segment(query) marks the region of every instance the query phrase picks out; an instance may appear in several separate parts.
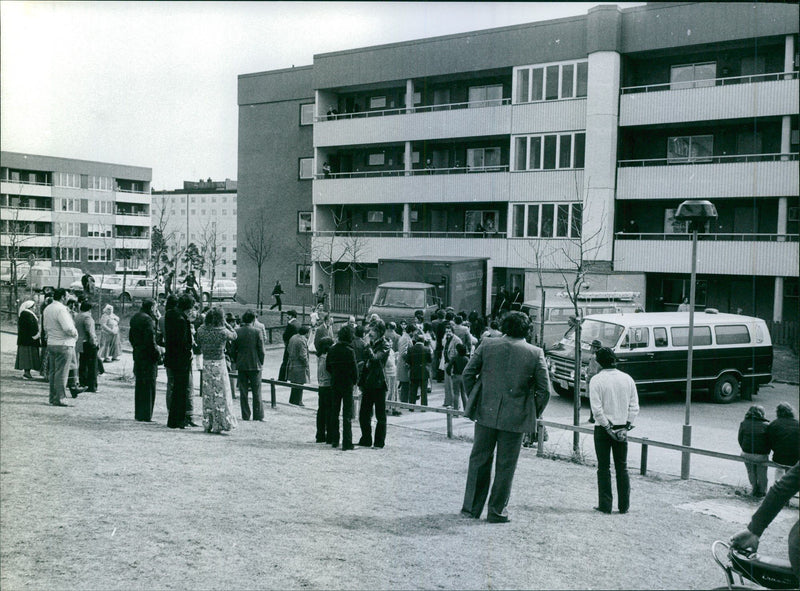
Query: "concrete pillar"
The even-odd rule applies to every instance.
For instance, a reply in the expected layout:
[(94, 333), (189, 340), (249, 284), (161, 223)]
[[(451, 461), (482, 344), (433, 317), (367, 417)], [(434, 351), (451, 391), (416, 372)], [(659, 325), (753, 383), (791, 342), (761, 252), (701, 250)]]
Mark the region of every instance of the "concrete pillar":
[(793, 59), (794, 61), (795, 43), (794, 35), (786, 35), (785, 40), (785, 50), (784, 65), (785, 79), (791, 79), (791, 74), (794, 68)]
[(409, 237), (411, 232), (410, 211), (410, 203), (403, 203), (403, 212), (402, 216), (403, 224), (403, 229), (404, 237)]
[(788, 160), (791, 147), (791, 116), (787, 115), (782, 117), (781, 126), (781, 137), (780, 144), (781, 160)]
[(586, 144), (583, 195), (576, 195), (576, 199), (584, 202), (582, 237), (585, 244), (584, 257), (596, 261), (611, 261), (613, 250), (617, 150), (620, 80), (620, 54), (616, 52), (602, 51), (589, 54), (588, 81), (588, 92), (586, 110)]
[(404, 168), (406, 176), (410, 176), (413, 167), (412, 158), (412, 145), (410, 141), (406, 141), (404, 147)]
[(787, 233), (788, 211), (788, 197), (780, 197), (778, 201), (777, 223), (776, 228), (776, 232), (779, 236), (777, 241), (785, 241), (785, 236)]
[(621, 60), (619, 51), (622, 25), (621, 13), (615, 5), (602, 5), (589, 10), (587, 22), (588, 88), (586, 103), (586, 139), (583, 195), (576, 195), (584, 204), (582, 238), (585, 261), (611, 263), (613, 252), (615, 201)]
[(783, 303), (784, 277), (775, 277), (774, 288), (773, 318), (773, 322), (782, 322)]
[(407, 113), (414, 113), (414, 82), (411, 78), (406, 81), (406, 101), (405, 99)]

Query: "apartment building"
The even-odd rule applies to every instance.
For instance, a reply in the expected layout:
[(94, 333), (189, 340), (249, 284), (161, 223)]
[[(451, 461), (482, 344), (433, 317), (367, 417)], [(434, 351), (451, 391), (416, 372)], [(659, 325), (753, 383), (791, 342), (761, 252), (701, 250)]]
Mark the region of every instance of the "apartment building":
[[(528, 300), (542, 287), (559, 288), (579, 259), (591, 264), (590, 290), (642, 289), (647, 310), (675, 310), (689, 291), (691, 236), (674, 218), (678, 204), (687, 199), (709, 199), (720, 215), (698, 242), (698, 305), (779, 320), (798, 319), (798, 150), (798, 5), (766, 3), (657, 3), (624, 10), (612, 5), (597, 6), (583, 16), (318, 55), (311, 66), (239, 76), (239, 230), (260, 211), (268, 211), (272, 231), (283, 239), (264, 276), (293, 285), (298, 299), (335, 269), (334, 293), (354, 300), (375, 288), (375, 263), (383, 257), (439, 254), (489, 257), (488, 303), (502, 287), (520, 287)], [(254, 265), (242, 257), (240, 294), (254, 294)]]
[[(204, 181), (184, 181), (182, 190), (153, 191), (153, 225), (161, 230), (169, 246), (171, 254), (183, 252), (189, 244), (194, 243), (198, 250), (206, 253), (206, 276), (210, 277), (209, 265), (216, 259), (216, 279), (237, 279), (237, 182), (233, 180), (214, 181), (210, 178)], [(179, 277), (185, 267), (179, 255), (177, 268)], [(216, 255), (210, 257), (209, 250), (216, 250)]]
[(0, 239), (0, 259), (6, 266), (11, 257), (21, 261), (30, 260), (79, 268), (97, 275), (124, 272), (146, 274), (150, 248), (150, 186), (153, 169), (141, 167), (2, 151), (0, 155), (0, 217), (2, 228)]

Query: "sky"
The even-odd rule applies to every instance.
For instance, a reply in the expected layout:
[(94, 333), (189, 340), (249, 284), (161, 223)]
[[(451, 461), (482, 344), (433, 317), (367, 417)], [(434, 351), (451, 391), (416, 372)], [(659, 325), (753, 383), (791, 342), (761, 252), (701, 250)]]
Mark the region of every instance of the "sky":
[[(237, 77), (242, 74), (313, 64), (315, 54), (585, 14), (589, 8), (602, 3), (508, 2), (79, 2), (0, 1), (0, 145), (3, 150), (153, 168), (153, 190), (182, 188), (184, 180), (237, 178)], [(621, 8), (642, 3), (615, 3)]]

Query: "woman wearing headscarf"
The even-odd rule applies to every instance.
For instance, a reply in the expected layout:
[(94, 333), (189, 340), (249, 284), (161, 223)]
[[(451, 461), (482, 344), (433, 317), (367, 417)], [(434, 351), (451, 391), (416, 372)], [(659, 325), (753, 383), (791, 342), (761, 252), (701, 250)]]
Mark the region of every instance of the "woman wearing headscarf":
[(767, 433), (768, 421), (765, 416), (765, 411), (762, 405), (752, 405), (746, 413), (744, 419), (740, 424), (738, 434), (738, 441), (742, 450), (741, 456), (746, 460), (745, 465), (750, 483), (753, 488), (752, 493), (753, 497), (764, 497), (767, 491), (768, 480), (767, 473), (767, 464), (770, 448)]
[(27, 300), (20, 305), (18, 315), (17, 352), (15, 368), (23, 370), (23, 379), (32, 380), (31, 369), (41, 369), (40, 346), (40, 332), (39, 323), (34, 311), (35, 303), (31, 300)]
[(233, 414), (232, 407), (232, 395), (224, 353), (226, 344), (236, 338), (236, 334), (230, 326), (225, 322), (223, 313), (220, 308), (214, 307), (207, 313), (203, 325), (197, 331), (196, 340), (202, 351), (203, 359), (202, 387), (203, 399), (203, 425), (206, 432), (219, 433), (223, 431), (229, 431), (237, 426), (237, 421)]
[(104, 308), (99, 322), (101, 328), (99, 357), (104, 362), (115, 361), (119, 359), (121, 352), (121, 346), (119, 336), (119, 317), (114, 314), (113, 305), (107, 304)]

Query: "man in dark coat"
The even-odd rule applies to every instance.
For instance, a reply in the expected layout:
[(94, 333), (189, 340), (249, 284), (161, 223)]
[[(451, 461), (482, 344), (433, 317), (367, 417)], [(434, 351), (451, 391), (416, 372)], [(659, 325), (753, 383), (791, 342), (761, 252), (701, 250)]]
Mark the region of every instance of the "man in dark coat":
[(406, 352), (404, 361), (409, 365), (409, 380), (410, 384), (409, 395), (409, 403), (416, 404), (418, 397), (416, 392), (420, 391), (421, 397), (421, 403), (424, 407), (428, 405), (427, 396), (427, 384), (429, 376), (428, 368), (433, 358), (432, 352), (430, 348), (426, 346), (424, 338), (421, 334), (417, 334), (414, 338), (414, 344)]
[(769, 423), (766, 430), (769, 446), (773, 453), (771, 460), (786, 467), (782, 469), (776, 469), (775, 481), (779, 480), (788, 468), (797, 463), (800, 458), (800, 424), (794, 414), (794, 410), (791, 405), (786, 402), (782, 402), (777, 405), (776, 412), (776, 419)]
[(251, 310), (247, 310), (242, 317), (243, 324), (236, 329), (237, 338), (232, 342), (232, 358), (236, 365), (238, 376), (238, 384), (240, 395), (240, 404), (243, 421), (250, 420), (251, 414), (248, 398), (248, 393), (252, 391), (253, 401), (252, 418), (256, 421), (263, 421), (263, 411), (261, 395), (261, 371), (264, 360), (264, 345), (261, 333), (254, 325), (255, 315)]
[(288, 344), (291, 339), (299, 330), (300, 325), (297, 319), (297, 314), (293, 309), (286, 312), (289, 320), (283, 334), (284, 350), (282, 362), (279, 371), (278, 379), (284, 381), (287, 379), (286, 370), (287, 370), (288, 354)]
[(353, 340), (353, 331), (349, 325), (344, 325), (339, 329), (337, 342), (329, 349), (326, 359), (326, 368), (331, 376), (331, 384), (333, 399), (332, 411), (329, 416), (327, 433), (333, 447), (337, 447), (339, 443), (339, 413), (342, 412), (342, 450), (354, 450), (352, 439), (352, 426), (351, 422), (354, 416), (353, 389), (358, 380), (358, 369), (354, 352), (351, 344)]
[(190, 386), (190, 379), (192, 368), (192, 347), (191, 316), (193, 312), (194, 300), (190, 295), (184, 294), (179, 298), (177, 307), (166, 312), (165, 321), (165, 367), (172, 372), (173, 382), (173, 394), (167, 426), (171, 428), (184, 428), (192, 425), (191, 419), (187, 419), (187, 395), (191, 395)]
[[(520, 312), (511, 312), (503, 319), (502, 330), (504, 336), (485, 340), (474, 353), (463, 373), (465, 391), (471, 392), (477, 381), (481, 384), (480, 400), (477, 404), (474, 441), (470, 457), (466, 487), (461, 513), (466, 517), (479, 518), (489, 495), (487, 522), (504, 523), (509, 521), (506, 509), (524, 433), (535, 431), (536, 411), (536, 397), (549, 396), (550, 383), (543, 351), (525, 341), (530, 325), (527, 315)], [(497, 447), (494, 483), (489, 497), (492, 462)]]
[(156, 393), (156, 383), (160, 350), (156, 342), (156, 327), (155, 304), (154, 300), (148, 298), (143, 301), (140, 310), (130, 320), (129, 340), (133, 349), (133, 353), (135, 384), (135, 421), (151, 422)]

